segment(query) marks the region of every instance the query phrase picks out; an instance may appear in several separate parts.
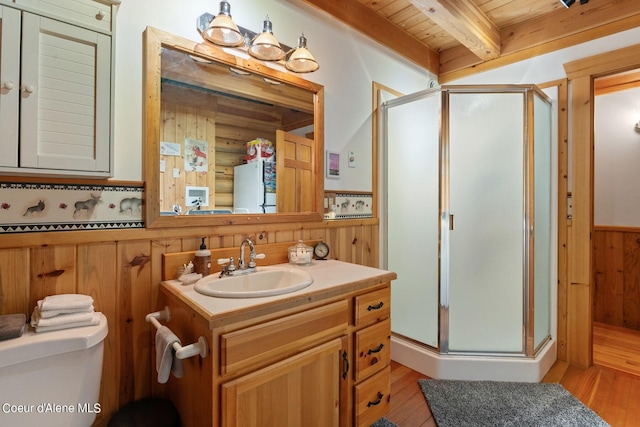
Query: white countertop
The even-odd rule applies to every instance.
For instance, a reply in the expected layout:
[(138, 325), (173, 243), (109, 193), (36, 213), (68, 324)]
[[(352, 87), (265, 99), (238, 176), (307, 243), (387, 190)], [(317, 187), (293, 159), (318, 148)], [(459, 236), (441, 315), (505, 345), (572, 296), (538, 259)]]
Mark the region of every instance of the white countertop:
[(331, 295), (332, 291), (339, 292), (341, 288), (348, 285), (365, 287), (388, 282), (396, 278), (396, 274), (392, 272), (375, 268), (333, 260), (319, 261), (315, 259), (311, 265), (298, 267), (287, 263), (274, 265), (306, 270), (313, 278), (312, 284), (298, 291), (275, 296), (251, 298), (222, 298), (203, 295), (194, 290), (194, 284), (183, 286), (177, 279), (163, 282), (168, 291), (178, 296), (188, 304), (198, 306), (200, 313), (206, 316), (211, 320), (235, 313), (291, 301), (307, 302), (310, 296), (321, 294)]

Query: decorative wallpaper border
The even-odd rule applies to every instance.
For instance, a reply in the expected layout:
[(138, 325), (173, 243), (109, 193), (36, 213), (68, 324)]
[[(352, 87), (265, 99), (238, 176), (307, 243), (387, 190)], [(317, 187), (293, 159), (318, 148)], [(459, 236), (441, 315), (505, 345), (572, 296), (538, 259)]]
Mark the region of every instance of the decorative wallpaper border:
[(360, 192), (337, 191), (335, 192), (325, 192), (325, 219), (333, 219), (329, 217), (327, 218), (327, 214), (333, 208), (335, 219), (372, 218), (372, 193)]
[(144, 187), (135, 185), (113, 185), (0, 182), (0, 234), (11, 233), (54, 231), (91, 230), (134, 228), (144, 228), (143, 213)]

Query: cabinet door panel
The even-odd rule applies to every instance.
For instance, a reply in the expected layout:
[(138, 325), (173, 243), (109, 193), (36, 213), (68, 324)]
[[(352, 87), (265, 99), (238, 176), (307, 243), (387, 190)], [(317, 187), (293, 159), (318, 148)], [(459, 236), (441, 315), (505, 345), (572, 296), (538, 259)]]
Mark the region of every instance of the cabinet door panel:
[(343, 340), (338, 338), (331, 341), (267, 367), (222, 385), (222, 426), (314, 426), (323, 427), (339, 425), (340, 378), (341, 354), (343, 350)]
[(110, 160), (109, 138), (110, 96), (110, 37), (74, 26), (24, 12), (22, 38), (21, 133), (20, 157), (21, 167), (88, 171), (93, 172), (108, 172)]
[(20, 38), (20, 12), (8, 7), (0, 6), (0, 135), (2, 135), (2, 143), (0, 143), (0, 166), (18, 167), (18, 142), (19, 104)]
[(73, 22), (85, 27), (92, 28), (99, 31), (108, 32), (112, 31), (111, 7), (107, 2), (87, 0), (20, 0), (20, 5), (33, 10), (37, 10), (43, 15), (68, 22)]

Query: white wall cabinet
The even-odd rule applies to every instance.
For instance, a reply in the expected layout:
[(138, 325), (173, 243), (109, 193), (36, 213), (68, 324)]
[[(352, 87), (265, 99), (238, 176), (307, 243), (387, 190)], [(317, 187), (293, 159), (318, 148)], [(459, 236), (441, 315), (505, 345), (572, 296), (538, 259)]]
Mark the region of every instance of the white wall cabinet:
[[(112, 1), (76, 0), (18, 0), (14, 2), (0, 0), (0, 136), (0, 174), (29, 174), (65, 176), (109, 177), (112, 173), (112, 81)], [(11, 3), (11, 7), (1, 5)]]

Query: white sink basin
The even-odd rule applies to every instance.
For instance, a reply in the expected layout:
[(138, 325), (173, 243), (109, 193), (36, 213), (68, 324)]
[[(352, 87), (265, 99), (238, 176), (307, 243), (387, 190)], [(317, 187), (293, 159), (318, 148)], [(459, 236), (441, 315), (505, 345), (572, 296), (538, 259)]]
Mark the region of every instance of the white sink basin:
[(313, 279), (309, 273), (299, 269), (284, 267), (258, 267), (256, 272), (252, 273), (233, 276), (225, 276), (221, 278), (216, 274), (212, 274), (201, 279), (195, 284), (195, 290), (199, 293), (210, 296), (228, 298), (251, 298), (278, 295), (293, 292), (304, 288), (313, 283)]

